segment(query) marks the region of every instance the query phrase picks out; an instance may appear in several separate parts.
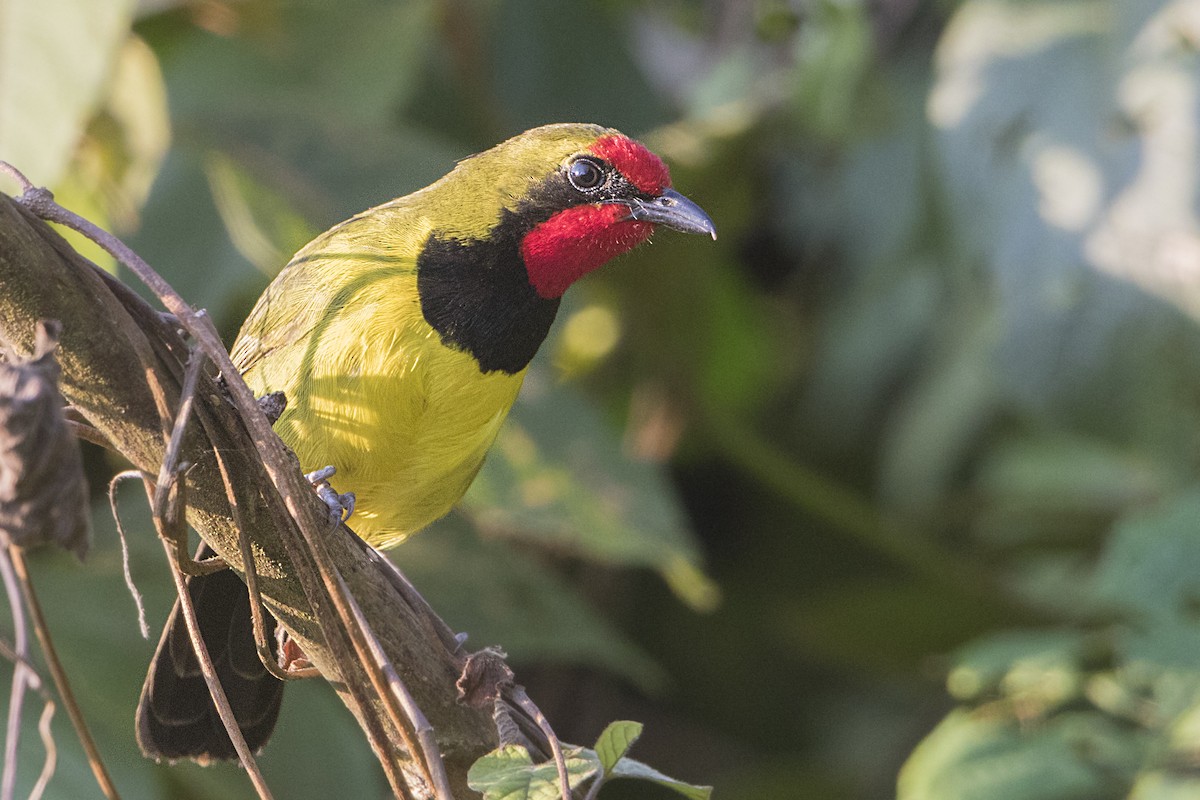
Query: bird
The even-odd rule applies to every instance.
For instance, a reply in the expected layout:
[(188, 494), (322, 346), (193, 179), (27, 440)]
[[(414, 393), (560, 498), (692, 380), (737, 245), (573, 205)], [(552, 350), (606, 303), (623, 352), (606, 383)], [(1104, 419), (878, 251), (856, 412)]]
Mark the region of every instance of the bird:
[[(466, 159), (429, 186), (361, 213), (329, 229), (300, 250), (268, 286), (245, 321), (230, 352), (233, 362), (257, 396), (283, 391), (287, 403), (274, 428), (306, 469), (333, 466), (340, 486), (354, 492), (353, 531), (380, 550), (393, 547), (450, 511), (472, 483), (516, 398), (533, 357), (548, 334), (565, 291), (583, 276), (647, 241), (659, 226), (716, 238), (715, 223), (701, 207), (674, 189), (666, 163), (642, 143), (610, 128), (579, 122), (536, 127)], [(143, 754), (155, 759), (208, 761), (236, 758), (233, 746), (213, 707), (176, 605), (149, 670), (138, 706), (136, 732)], [(232, 572), (224, 571), (188, 580), (203, 634), (249, 748), (259, 751), (271, 734), (281, 705), (283, 683), (266, 672), (255, 651), (246, 589)]]

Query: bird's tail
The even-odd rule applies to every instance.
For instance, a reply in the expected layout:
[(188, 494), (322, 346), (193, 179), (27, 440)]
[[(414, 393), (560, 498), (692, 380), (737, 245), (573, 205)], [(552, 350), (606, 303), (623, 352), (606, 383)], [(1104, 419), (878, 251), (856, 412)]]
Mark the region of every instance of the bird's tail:
[[(192, 759), (202, 763), (237, 758), (233, 745), (221, 722), (194, 654), (177, 600), (169, 618), (143, 686), (136, 717), (136, 737), (143, 754), (158, 760)], [(281, 706), (284, 683), (267, 672), (256, 653), (247, 588), (231, 570), (224, 570), (212, 574), (188, 578), (188, 590), (197, 614), (200, 631), (241, 731), (252, 752), (260, 749), (271, 735)], [(274, 642), (275, 620), (266, 613), (269, 641)], [(206, 546), (198, 557), (212, 554)]]

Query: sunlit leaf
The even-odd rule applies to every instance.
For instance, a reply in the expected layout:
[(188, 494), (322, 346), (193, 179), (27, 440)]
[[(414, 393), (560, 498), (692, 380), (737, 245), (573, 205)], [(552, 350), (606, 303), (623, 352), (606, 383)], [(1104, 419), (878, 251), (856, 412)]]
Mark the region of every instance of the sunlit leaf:
[(712, 793), (712, 787), (690, 784), (670, 777), (640, 762), (627, 758), (621, 758), (612, 770), (613, 777), (628, 778), (633, 778), (650, 781), (670, 789), (692, 800), (708, 800)]
[(1133, 785), (1128, 796), (1128, 800), (1190, 800), (1200, 795), (1200, 780), (1183, 774), (1173, 774), (1166, 770), (1155, 770), (1141, 775)]
[(242, 255), (271, 278), (290, 260), (291, 256), (319, 232), (299, 213), (291, 202), (278, 191), (264, 184), (251, 173), (226, 154), (213, 152), (207, 163), (206, 170), (215, 204), (232, 241)]
[[(53, 190), (60, 204), (106, 229), (123, 236), (137, 227), (146, 200), (169, 147), (170, 129), (165, 88), (155, 53), (139, 38), (133, 35), (125, 39), (113, 66), (112, 81), (76, 147), (69, 170)], [(81, 234), (64, 229), (64, 235), (77, 251), (110, 271), (115, 267), (111, 256)]]
[(1013, 692), (1031, 684), (1044, 695), (1041, 707), (1061, 702), (1074, 691), (1078, 691), (1083, 675), (1083, 658), (1086, 651), (1084, 638), (1078, 631), (1013, 631), (996, 634), (962, 648), (955, 656), (955, 663), (946, 680), (952, 696), (964, 701), (985, 699), (1002, 691)]
[(1138, 13), (1120, 11), (1126, 4), (1102, 0), (1076, 2), (963, 3), (938, 46), (937, 77), (926, 108), (938, 136), (937, 154), (954, 242), (963, 261), (979, 260), (992, 276), (1003, 317), (998, 353), (1008, 391), (1035, 407), (1069, 386), (1076, 376), (1105, 364), (1110, 347), (1149, 346), (1148, 339), (1116, 339), (1125, 320), (1153, 313), (1145, 290), (1196, 315), (1200, 310), (1200, 287), (1190, 272), (1169, 265), (1197, 249), (1194, 186), (1174, 156), (1193, 141), (1198, 122), (1195, 106), (1196, 76), (1191, 56), (1168, 32), (1186, 28), (1181, 4), (1143, 3)]
[[(474, 763), (468, 773), (468, 786), (483, 794), (485, 800), (556, 800), (562, 796), (558, 771), (553, 760), (534, 765), (525, 747), (510, 745), (486, 755)], [(572, 789), (598, 772), (600, 768), (594, 753), (578, 749), (565, 752), (567, 772)]]
[(113, 64), (128, 32), (132, 16), (133, 0), (94, 2), (87, 0), (47, 0), (43, 2), (11, 2), (0, 5), (0, 159), (15, 164), (35, 185), (56, 185), (64, 176), (66, 167), (89, 118), (101, 102)]
[(611, 773), (616, 765), (626, 754), (640, 736), (643, 729), (642, 723), (627, 721), (617, 721), (608, 725), (597, 740), (595, 747), (595, 752), (599, 758), (605, 774)]
[[(553, 760), (534, 765), (526, 748), (508, 745), (478, 760), (470, 769), (467, 779), (470, 787), (483, 793), (485, 800), (554, 800), (561, 797), (559, 776)], [(691, 800), (708, 800), (712, 791), (711, 787), (693, 785), (669, 777), (637, 761), (627, 758), (620, 758), (613, 767), (612, 777), (629, 778), (649, 781), (673, 790)], [(567, 770), (572, 788), (603, 771), (599, 758), (595, 752), (580, 747), (565, 751)]]

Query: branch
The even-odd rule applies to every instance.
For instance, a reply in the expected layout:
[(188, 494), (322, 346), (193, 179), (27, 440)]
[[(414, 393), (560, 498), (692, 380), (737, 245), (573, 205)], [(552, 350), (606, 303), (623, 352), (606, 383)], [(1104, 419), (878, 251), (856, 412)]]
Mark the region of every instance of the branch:
[[(297, 528), (295, 517), (314, 522), (325, 519), (325, 509), (307, 488), (298, 466), (268, 427), (266, 442), (256, 419), (249, 422), (260, 434), (252, 437), (220, 382), (208, 371), (200, 377), (195, 413), (197, 422), (184, 443), (185, 460), (195, 465), (188, 473), (189, 522), (228, 564), (241, 564), (237, 530), (214, 454), (219, 449), (237, 491), (240, 516), (252, 542), (261, 593), (272, 611), (356, 715), (384, 763), (406, 776), (415, 797), (432, 797), (422, 766), (412, 760), (372, 682), (370, 659), (356, 657), (365, 647), (329, 608), (330, 597), (304, 578), (315, 574), (312, 560), (328, 558), (335, 570), (318, 574), (327, 582), (341, 576), (386, 656), (427, 714), (445, 760), (449, 786), (455, 797), (469, 797), (465, 776), (472, 762), (495, 746), (496, 735), (489, 713), (456, 703), (455, 683), (463, 660), (452, 632), (422, 601), (413, 600), (374, 554), (350, 534), (320, 536), (312, 554), (296, 550), (294, 542), (308, 539)], [(188, 348), (174, 327), (126, 287), (77, 255), (58, 235), (19, 204), (0, 195), (0, 337), (22, 352), (31, 350), (36, 321), (49, 317), (65, 321), (59, 352), (63, 394), (76, 410), (144, 473), (157, 476), (164, 457), (162, 412), (176, 410)], [(287, 474), (268, 474), (260, 447), (290, 458)], [(287, 504), (273, 488), (280, 483)]]

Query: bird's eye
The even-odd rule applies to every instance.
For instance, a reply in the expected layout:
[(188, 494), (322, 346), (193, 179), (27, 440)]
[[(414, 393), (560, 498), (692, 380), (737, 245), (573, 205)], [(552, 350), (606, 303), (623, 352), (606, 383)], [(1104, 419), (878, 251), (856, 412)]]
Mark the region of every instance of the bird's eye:
[(567, 173), (571, 184), (577, 189), (584, 191), (594, 189), (603, 182), (604, 176), (601, 167), (595, 162), (586, 158), (579, 158), (569, 165)]

